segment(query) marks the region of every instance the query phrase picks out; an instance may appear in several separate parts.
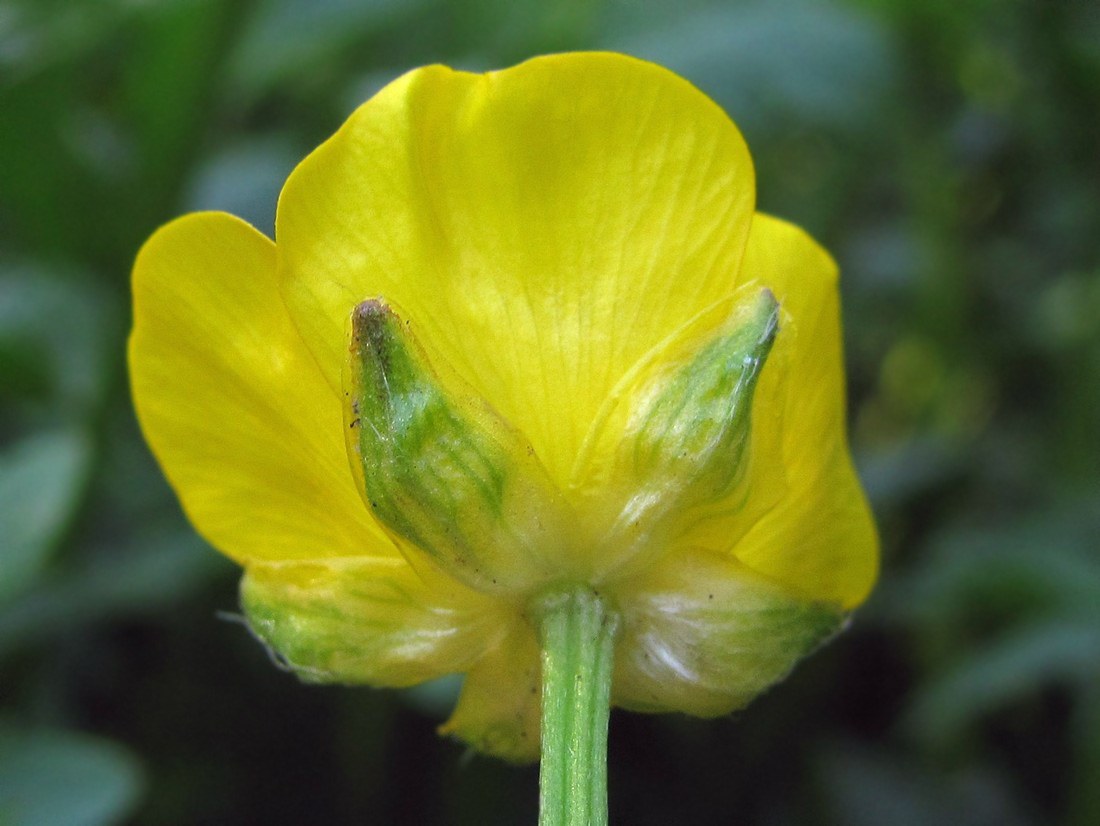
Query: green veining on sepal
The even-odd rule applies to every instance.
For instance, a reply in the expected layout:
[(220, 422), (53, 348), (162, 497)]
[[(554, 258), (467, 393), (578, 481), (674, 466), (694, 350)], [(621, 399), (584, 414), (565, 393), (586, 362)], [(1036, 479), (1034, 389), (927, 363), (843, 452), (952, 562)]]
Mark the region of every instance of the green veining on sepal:
[(495, 636), (498, 620), (492, 615), (480, 616), (438, 597), (415, 576), (397, 577), (393, 573), (408, 566), (402, 561), (367, 558), (261, 563), (248, 566), (240, 586), (241, 605), (250, 631), (266, 646), (274, 661), (307, 682), (408, 686), (467, 668), (479, 640)]
[(352, 313), (349, 366), (346, 375), (348, 445), (364, 499), (380, 521), (401, 539), (424, 552), (452, 575), (480, 590), (501, 591), (521, 589), (548, 576), (542, 549), (562, 546), (567, 508), (528, 443), (485, 402), (467, 388), (445, 387), (403, 320), (382, 300), (365, 300)]
[(629, 419), (625, 436), (631, 442), (633, 465), (640, 490), (661, 490), (661, 511), (692, 504), (698, 500), (713, 500), (729, 491), (743, 475), (749, 442), (750, 417), (754, 388), (778, 330), (779, 306), (772, 292), (762, 289), (738, 325), (704, 345), (687, 364), (643, 390), (642, 398)]
[(770, 507), (783, 483), (783, 467), (772, 468), (763, 485), (749, 490), (746, 480), (762, 478), (749, 472), (753, 458), (752, 417), (755, 390), (779, 330), (780, 307), (771, 290), (746, 288), (677, 330), (629, 373), (611, 395), (612, 405), (603, 411), (582, 449), (586, 463), (601, 452), (612, 458), (593, 474), (588, 490), (593, 504), (589, 509), (600, 526), (596, 536), (600, 546), (601, 576), (630, 577), (676, 546), (685, 534), (702, 521), (717, 516), (732, 519), (748, 505), (758, 511)]

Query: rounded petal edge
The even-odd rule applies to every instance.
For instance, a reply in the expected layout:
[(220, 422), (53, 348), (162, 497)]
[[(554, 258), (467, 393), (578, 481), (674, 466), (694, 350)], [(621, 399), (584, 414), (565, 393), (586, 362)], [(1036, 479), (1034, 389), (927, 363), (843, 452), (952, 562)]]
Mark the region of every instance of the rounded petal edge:
[(758, 212), (754, 219), (739, 282), (758, 282), (775, 293), (782, 311), (779, 333), (757, 387), (753, 408), (754, 450), (759, 443), (763, 448), (754, 459), (752, 484), (767, 485), (765, 475), (774, 472), (775, 463), (781, 463), (787, 487), (782, 499), (750, 527), (732, 550), (738, 561), (809, 599), (838, 603), (847, 611), (865, 600), (878, 574), (878, 537), (867, 500), (853, 466), (846, 435), (844, 365), (836, 264), (826, 251), (799, 227)]
[(329, 389), (289, 319), (276, 286), (275, 247), (269, 239), (243, 221), (225, 213), (196, 213), (177, 219), (154, 232), (139, 252), (133, 270), (134, 320), (128, 351), (132, 395), (142, 431), (195, 528), (214, 546), (237, 561), (398, 553), (361, 504), (346, 458), (339, 398)]

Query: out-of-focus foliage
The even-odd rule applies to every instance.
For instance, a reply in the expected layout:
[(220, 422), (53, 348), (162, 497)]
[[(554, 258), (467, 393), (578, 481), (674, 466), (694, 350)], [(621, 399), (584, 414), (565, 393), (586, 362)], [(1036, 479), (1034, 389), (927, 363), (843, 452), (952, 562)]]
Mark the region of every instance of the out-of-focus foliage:
[(708, 722), (614, 714), (611, 737), (611, 814), (620, 823), (1091, 825), (1100, 822), (1100, 272), (1100, 7), (1090, 2), (864, 0), (0, 0), (0, 823), (534, 823), (535, 774), (464, 754), (432, 732), (456, 692), (451, 680), (403, 694), (302, 686), (275, 668), (234, 619), (236, 571), (194, 537), (139, 437), (130, 408), (124, 368), (129, 266), (139, 244), (158, 224), (188, 209), (228, 208), (270, 233), (279, 186), (295, 162), (339, 125), (352, 107), (406, 68), (434, 61), (483, 70), (551, 49), (610, 48), (654, 59), (686, 75), (723, 104), (744, 130), (757, 160), (761, 207), (804, 224), (837, 254), (843, 271), (853, 443), (879, 518), (885, 551), (882, 585), (848, 632), (736, 719)]
[(6, 822), (44, 826), (94, 826), (115, 821), (122, 814), (134, 808), (140, 783), (140, 772), (134, 757), (120, 746), (89, 736), (38, 729), (31, 733), (2, 729), (0, 733), (0, 807)]

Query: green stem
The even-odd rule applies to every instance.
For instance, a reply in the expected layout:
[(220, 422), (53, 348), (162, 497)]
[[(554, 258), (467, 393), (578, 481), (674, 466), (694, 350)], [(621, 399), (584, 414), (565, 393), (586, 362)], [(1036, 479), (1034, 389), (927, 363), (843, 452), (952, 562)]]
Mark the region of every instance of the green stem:
[(542, 692), (539, 826), (607, 826), (607, 790), (606, 759), (612, 665), (618, 617), (597, 594), (589, 589), (578, 589), (554, 594), (538, 602), (537, 614), (542, 664)]

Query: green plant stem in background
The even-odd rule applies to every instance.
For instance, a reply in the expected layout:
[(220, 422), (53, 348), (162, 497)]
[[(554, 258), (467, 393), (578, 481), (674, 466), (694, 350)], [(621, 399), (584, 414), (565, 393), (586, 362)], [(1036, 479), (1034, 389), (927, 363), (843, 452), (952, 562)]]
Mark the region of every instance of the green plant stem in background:
[(580, 588), (544, 598), (537, 607), (542, 667), (541, 752), (540, 777), (540, 826), (604, 826), (607, 822), (607, 739), (614, 644), (620, 620), (596, 592)]

